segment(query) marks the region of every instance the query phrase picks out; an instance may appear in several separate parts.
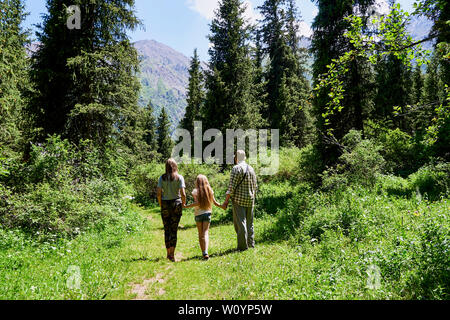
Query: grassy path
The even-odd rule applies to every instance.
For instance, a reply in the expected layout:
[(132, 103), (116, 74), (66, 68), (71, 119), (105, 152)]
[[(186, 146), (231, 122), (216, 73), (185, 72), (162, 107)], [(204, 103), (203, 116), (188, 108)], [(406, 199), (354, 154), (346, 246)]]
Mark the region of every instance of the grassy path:
[[(173, 263), (167, 260), (164, 244), (163, 226), (158, 208), (145, 209), (132, 205), (121, 227), (111, 225), (100, 231), (91, 230), (70, 241), (37, 243), (11, 231), (0, 250), (0, 299), (30, 299), (45, 300), (74, 299), (89, 300), (132, 299), (194, 299), (283, 299), (304, 298), (297, 283), (309, 279), (300, 277), (299, 256), (295, 249), (283, 242), (273, 243), (264, 243), (262, 236), (264, 227), (271, 225), (271, 218), (256, 219), (255, 224), (257, 248), (243, 252), (235, 252), (236, 237), (233, 225), (223, 212), (218, 216), (214, 216), (210, 232), (210, 261), (203, 261), (199, 247), (197, 231), (192, 210), (185, 210), (181, 222), (176, 257), (179, 262)], [(80, 271), (81, 284), (79, 288), (70, 288), (68, 283), (73, 265)], [(129, 223), (137, 221), (136, 227)]]
[[(124, 243), (126, 255), (128, 255), (129, 271), (135, 274), (133, 281), (110, 297), (110, 299), (275, 299), (285, 295), (288, 290), (282, 287), (283, 282), (289, 283), (298, 277), (299, 268), (295, 261), (299, 256), (284, 243), (272, 244), (258, 243), (257, 248), (244, 252), (238, 252), (234, 250), (236, 246), (236, 236), (232, 223), (223, 223), (214, 218), (210, 232), (210, 250), (211, 260), (203, 261), (198, 243), (198, 236), (192, 212), (189, 210), (185, 211), (180, 226), (178, 247), (176, 253), (177, 263), (171, 263), (165, 259), (165, 253), (162, 224), (158, 209), (140, 211), (149, 221), (147, 231), (131, 237)], [(255, 226), (257, 234), (267, 220), (256, 222)]]
[[(366, 276), (358, 272), (359, 266), (353, 260), (358, 254), (350, 243), (338, 247), (333, 244), (322, 246), (310, 246), (306, 255), (298, 243), (269, 239), (277, 220), (273, 215), (264, 215), (255, 219), (256, 248), (241, 252), (236, 252), (236, 235), (229, 214), (218, 211), (214, 212), (210, 233), (210, 261), (203, 261), (198, 242), (198, 236), (192, 210), (185, 210), (181, 222), (176, 253), (177, 263), (166, 260), (162, 222), (158, 208), (145, 209), (132, 205), (121, 227), (111, 226), (101, 231), (90, 230), (69, 242), (57, 243), (33, 243), (11, 233), (7, 247), (0, 248), (0, 299), (43, 299), (47, 300), (62, 299), (107, 300), (151, 299), (158, 300), (248, 299), (252, 300), (301, 299), (365, 299), (374, 297), (365, 289)], [(68, 283), (71, 265), (80, 269), (81, 285), (79, 289), (70, 289)]]

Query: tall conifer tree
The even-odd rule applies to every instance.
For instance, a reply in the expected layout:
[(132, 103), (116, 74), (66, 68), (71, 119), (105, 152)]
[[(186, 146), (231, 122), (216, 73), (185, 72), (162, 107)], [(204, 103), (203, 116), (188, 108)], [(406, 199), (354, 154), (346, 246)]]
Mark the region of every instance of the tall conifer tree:
[(278, 0), (266, 0), (260, 8), (263, 17), (261, 33), (263, 37), (266, 52), (269, 59), (269, 65), (265, 73), (267, 97), (267, 108), (264, 115), (272, 128), (280, 129), (283, 144), (293, 143), (297, 145), (301, 145), (306, 134), (307, 119), (306, 114), (306, 104), (309, 87), (303, 72), (305, 68), (301, 64), (298, 33), (297, 9), (292, 1)]
[(170, 128), (171, 124), (167, 113), (164, 106), (158, 118), (157, 131), (158, 139), (157, 137), (158, 151), (163, 157), (166, 160), (171, 157), (172, 149), (174, 144), (170, 134)]
[(203, 78), (203, 74), (200, 61), (197, 52), (195, 48), (194, 55), (191, 60), (189, 72), (189, 80), (187, 98), (187, 104), (186, 113), (180, 124), (181, 128), (188, 130), (193, 137), (194, 131), (194, 122), (201, 119), (200, 111), (204, 100)]
[[(33, 96), (30, 112), (36, 116), (36, 125), (43, 129), (43, 138), (48, 134), (61, 134), (75, 142), (81, 139), (89, 139), (100, 145), (105, 145), (107, 140), (114, 137), (128, 147), (133, 148), (133, 139), (127, 139), (129, 135), (137, 134), (136, 128), (138, 108), (137, 103), (139, 84), (135, 76), (139, 63), (136, 51), (128, 39), (127, 31), (140, 25), (133, 11), (135, 0), (121, 0), (117, 1), (101, 0), (84, 1), (80, 0), (47, 0), (48, 13), (44, 17), (44, 21), (38, 33), (39, 48), (33, 58), (32, 77), (38, 92)], [(81, 19), (80, 28), (68, 28), (68, 21), (71, 14), (66, 8), (74, 4), (80, 8)]]
[[(376, 86), (377, 92), (374, 101), (375, 104), (373, 114), (374, 118), (381, 120), (387, 120), (392, 122), (393, 127), (402, 129), (406, 131), (409, 128), (404, 115), (407, 111), (407, 106), (413, 103), (412, 88), (412, 74), (410, 69), (397, 58), (393, 55), (389, 55), (377, 63), (376, 68)], [(401, 116), (395, 116), (394, 111), (394, 107), (399, 107), (400, 109)]]
[(148, 104), (144, 111), (144, 115), (142, 119), (143, 137), (145, 142), (151, 151), (157, 151), (157, 130), (156, 119), (154, 115), (154, 106), (150, 100)]
[(22, 31), (20, 25), (25, 17), (24, 10), (24, 6), (21, 0), (2, 0), (0, 3), (0, 144), (1, 152), (5, 153), (9, 158), (13, 155), (9, 152), (16, 151), (21, 151), (21, 129), (23, 129), (22, 114), (22, 110), (25, 103), (25, 99), (23, 93), (29, 84), (27, 72), (28, 66), (28, 60), (26, 56), (25, 46), (28, 42), (26, 33)]
[(201, 113), (205, 121), (204, 127), (219, 129), (223, 132), (226, 128), (259, 128), (262, 124), (258, 102), (255, 96), (254, 84), (255, 70), (250, 54), (250, 31), (244, 17), (245, 7), (241, 0), (221, 0), (210, 27), (212, 32), (209, 37), (211, 44), (209, 51), (210, 58), (209, 69), (206, 73), (206, 87), (207, 91), (205, 103)]
[[(331, 98), (327, 90), (322, 90), (314, 100), (314, 112), (317, 121), (316, 126), (318, 130), (320, 144), (319, 145), (324, 164), (334, 164), (340, 152), (338, 147), (334, 144), (330, 144), (326, 138), (328, 130), (332, 129), (335, 138), (340, 139), (351, 129), (363, 130), (363, 122), (371, 106), (371, 92), (372, 72), (370, 66), (360, 59), (354, 59), (351, 64), (344, 80), (343, 110), (328, 117), (330, 125), (326, 126), (325, 118), (322, 116), (327, 114), (326, 107)], [(311, 49), (314, 56), (313, 70), (314, 86), (319, 82), (320, 77), (328, 71), (327, 67), (331, 62), (353, 48), (349, 40), (344, 35), (349, 27), (349, 22), (344, 19), (356, 11), (362, 16), (365, 23), (367, 23), (369, 7), (373, 4), (375, 0), (316, 0), (319, 12), (315, 18), (312, 27), (314, 32)]]

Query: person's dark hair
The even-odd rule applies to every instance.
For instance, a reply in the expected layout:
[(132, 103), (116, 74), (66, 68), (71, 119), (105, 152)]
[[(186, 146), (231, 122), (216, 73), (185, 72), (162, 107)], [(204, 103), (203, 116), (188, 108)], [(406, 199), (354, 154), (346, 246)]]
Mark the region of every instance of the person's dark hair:
[(178, 166), (175, 160), (171, 158), (166, 161), (165, 169), (165, 173), (162, 177), (164, 181), (173, 181), (178, 180)]

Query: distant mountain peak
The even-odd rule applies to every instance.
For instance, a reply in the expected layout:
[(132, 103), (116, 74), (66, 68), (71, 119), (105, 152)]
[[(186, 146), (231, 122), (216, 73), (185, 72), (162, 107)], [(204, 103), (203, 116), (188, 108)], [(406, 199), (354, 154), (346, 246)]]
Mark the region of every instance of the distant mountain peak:
[(159, 114), (160, 110), (165, 107), (173, 125), (173, 129), (179, 123), (184, 115), (187, 103), (186, 101), (187, 89), (189, 78), (189, 71), (190, 59), (183, 54), (166, 45), (154, 40), (144, 40), (133, 43), (138, 52), (141, 62), (140, 67), (139, 78), (142, 86), (140, 100), (141, 106), (146, 106), (150, 99), (155, 107), (155, 114)]

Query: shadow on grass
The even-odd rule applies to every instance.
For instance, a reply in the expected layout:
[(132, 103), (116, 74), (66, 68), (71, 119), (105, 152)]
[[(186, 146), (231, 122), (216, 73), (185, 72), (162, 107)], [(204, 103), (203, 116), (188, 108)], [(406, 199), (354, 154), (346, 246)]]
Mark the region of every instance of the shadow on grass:
[(266, 214), (270, 215), (274, 215), (278, 213), (278, 212), (286, 207), (288, 200), (292, 198), (293, 194), (288, 192), (287, 194), (280, 196), (269, 196), (259, 197), (256, 202), (255, 211), (255, 216), (260, 216)]
[(121, 261), (127, 263), (144, 262), (158, 262), (162, 260), (164, 258), (160, 257), (156, 258), (142, 257), (138, 257), (140, 258), (133, 258), (125, 259), (121, 259)]
[[(240, 252), (236, 249), (235, 248), (231, 248), (224, 251), (219, 252), (211, 254), (210, 256), (210, 260), (216, 258)], [(188, 258), (182, 259), (178, 262), (198, 261), (204, 261), (203, 257), (200, 255), (196, 256), (195, 256)]]
[[(197, 229), (197, 226), (192, 224), (188, 225), (184, 225), (180, 224), (178, 228), (179, 231), (186, 231), (192, 229)], [(163, 226), (159, 226), (161, 227), (155, 228), (155, 229), (160, 231), (164, 231), (164, 227)]]
[(226, 225), (232, 224), (233, 222), (233, 214), (231, 209), (229, 209), (225, 212), (222, 212), (218, 214), (214, 215), (214, 217), (211, 226), (212, 228), (221, 226)]

